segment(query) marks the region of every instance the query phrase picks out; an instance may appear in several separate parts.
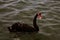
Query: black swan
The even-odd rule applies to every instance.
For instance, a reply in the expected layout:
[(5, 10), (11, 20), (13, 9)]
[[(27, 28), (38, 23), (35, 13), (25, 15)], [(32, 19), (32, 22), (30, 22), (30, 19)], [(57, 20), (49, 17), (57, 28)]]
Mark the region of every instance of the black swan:
[(10, 32), (38, 32), (39, 30), (39, 28), (37, 24), (36, 23), (37, 16), (39, 18), (41, 18), (41, 13), (37, 13), (34, 18), (33, 21), (33, 25), (34, 27), (31, 26), (27, 24), (18, 22), (13, 24), (10, 28), (9, 26), (8, 29)]

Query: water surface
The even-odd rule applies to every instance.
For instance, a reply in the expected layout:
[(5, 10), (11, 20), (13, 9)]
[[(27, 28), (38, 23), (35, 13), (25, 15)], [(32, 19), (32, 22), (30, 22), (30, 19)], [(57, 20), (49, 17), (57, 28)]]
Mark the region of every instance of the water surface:
[(58, 0), (0, 0), (0, 40), (15, 40), (13, 37), (10, 37), (12, 35), (13, 36), (13, 34), (9, 34), (7, 28), (7, 27), (12, 25), (13, 23), (18, 22), (23, 22), (28, 24), (32, 26), (33, 26), (32, 22), (35, 14), (38, 12), (41, 12), (43, 17), (41, 20), (37, 20), (37, 23), (40, 29), (39, 33), (30, 35), (20, 35), (22, 36), (18, 37), (20, 39), (17, 39), (17, 40), (21, 39), (19, 40), (60, 40), (60, 30), (59, 32), (60, 28), (60, 1)]

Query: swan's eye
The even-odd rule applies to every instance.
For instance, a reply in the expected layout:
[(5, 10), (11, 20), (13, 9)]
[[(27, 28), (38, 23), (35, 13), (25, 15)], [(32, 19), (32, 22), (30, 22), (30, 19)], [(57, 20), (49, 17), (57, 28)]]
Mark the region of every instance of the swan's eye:
[(38, 13), (38, 16), (41, 16), (41, 13)]

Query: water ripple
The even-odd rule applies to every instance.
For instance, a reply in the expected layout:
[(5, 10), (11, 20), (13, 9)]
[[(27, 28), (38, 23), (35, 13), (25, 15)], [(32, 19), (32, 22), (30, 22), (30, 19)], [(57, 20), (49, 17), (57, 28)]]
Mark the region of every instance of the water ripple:
[[(7, 25), (7, 22), (9, 24), (9, 23), (15, 23), (15, 22), (25, 22), (29, 24), (32, 24), (32, 21), (35, 14), (37, 12), (40, 11), (42, 14), (43, 17), (41, 20), (38, 20), (39, 21), (38, 24), (39, 26), (42, 26), (40, 27), (40, 33), (47, 36), (51, 36), (51, 35), (56, 34), (58, 38), (59, 37), (59, 34), (60, 32), (56, 30), (58, 30), (60, 29), (60, 14), (59, 13), (60, 13), (60, 1), (53, 1), (53, 0), (0, 0), (0, 1), (2, 4), (0, 5), (0, 10), (2, 10), (2, 13), (0, 13), (0, 22), (5, 23), (5, 25), (9, 26), (9, 25)], [(51, 33), (48, 33), (48, 31), (47, 32), (45, 32), (47, 28), (47, 29), (49, 28), (54, 31), (53, 32), (51, 31)], [(5, 8), (8, 9), (8, 10), (11, 9), (12, 11), (6, 12), (3, 10), (2, 9), (4, 9)], [(57, 31), (57, 34), (54, 32)], [(2, 3), (5, 2), (5, 3)], [(27, 21), (27, 20), (29, 20)], [(45, 27), (47, 27), (45, 28)], [(1, 11), (0, 12), (1, 12)], [(43, 28), (44, 28), (44, 29)], [(45, 30), (45, 31), (44, 30)]]

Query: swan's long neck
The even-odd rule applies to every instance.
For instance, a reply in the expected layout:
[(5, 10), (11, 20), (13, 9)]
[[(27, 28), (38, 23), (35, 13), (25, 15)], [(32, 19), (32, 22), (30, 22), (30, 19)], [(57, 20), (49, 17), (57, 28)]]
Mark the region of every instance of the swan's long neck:
[(39, 15), (36, 14), (33, 20), (33, 25), (36, 31), (39, 31), (39, 28), (37, 24), (36, 25), (37, 16)]

